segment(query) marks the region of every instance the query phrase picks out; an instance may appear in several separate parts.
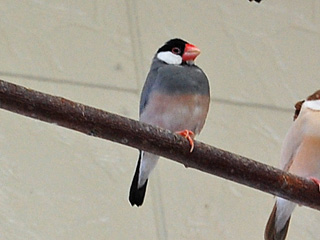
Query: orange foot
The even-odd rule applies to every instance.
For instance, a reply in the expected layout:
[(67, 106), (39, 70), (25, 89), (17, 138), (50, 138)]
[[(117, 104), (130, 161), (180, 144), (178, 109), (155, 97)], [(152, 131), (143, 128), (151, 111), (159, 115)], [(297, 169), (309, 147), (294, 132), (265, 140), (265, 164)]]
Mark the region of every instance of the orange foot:
[(191, 146), (190, 153), (193, 151), (194, 147), (194, 143), (193, 139), (194, 137), (194, 133), (192, 131), (188, 130), (182, 130), (184, 131), (180, 131), (174, 132), (186, 138), (189, 142)]
[(310, 177), (310, 181), (311, 180), (318, 185), (319, 189), (319, 193), (320, 191), (320, 179), (318, 179), (314, 177)]

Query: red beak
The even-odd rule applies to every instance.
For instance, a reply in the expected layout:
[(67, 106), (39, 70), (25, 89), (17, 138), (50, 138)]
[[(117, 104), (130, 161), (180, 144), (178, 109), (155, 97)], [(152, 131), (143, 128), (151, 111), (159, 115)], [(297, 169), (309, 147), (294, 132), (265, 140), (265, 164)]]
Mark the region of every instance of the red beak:
[(194, 61), (194, 60), (200, 53), (200, 49), (195, 46), (191, 44), (187, 43), (185, 46), (185, 48), (184, 52), (182, 56), (183, 61)]

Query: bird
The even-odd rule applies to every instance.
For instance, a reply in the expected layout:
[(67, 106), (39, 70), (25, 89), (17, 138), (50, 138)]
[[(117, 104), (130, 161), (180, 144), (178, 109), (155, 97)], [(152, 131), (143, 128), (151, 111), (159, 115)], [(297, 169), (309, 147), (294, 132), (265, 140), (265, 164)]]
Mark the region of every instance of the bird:
[[(288, 131), (283, 143), (280, 164), (280, 168), (293, 174), (311, 179), (320, 186), (320, 122), (320, 89), (306, 99), (296, 103), (295, 108), (294, 121)], [(292, 213), (297, 204), (276, 196), (276, 200), (274, 206), (267, 223), (264, 236), (266, 240), (284, 240), (287, 234)]]
[[(151, 66), (142, 90), (140, 98), (139, 121), (145, 123), (164, 128), (183, 136), (191, 143), (190, 152), (192, 152), (194, 147), (193, 139), (203, 128), (209, 108), (210, 98), (210, 91), (208, 79), (202, 69), (195, 65), (194, 60), (200, 53), (200, 49), (193, 45), (179, 38), (175, 38), (168, 41), (162, 46), (157, 51), (153, 58)], [(149, 176), (158, 162), (159, 156), (143, 151), (139, 150), (139, 155), (134, 175), (129, 192), (129, 201), (133, 207), (135, 205), (139, 208), (143, 203)]]

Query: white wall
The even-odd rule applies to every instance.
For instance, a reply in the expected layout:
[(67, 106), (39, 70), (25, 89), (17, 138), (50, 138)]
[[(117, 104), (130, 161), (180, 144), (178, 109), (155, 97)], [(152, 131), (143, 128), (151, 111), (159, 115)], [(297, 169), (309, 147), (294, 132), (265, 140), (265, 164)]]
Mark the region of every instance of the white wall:
[[(208, 75), (211, 85), (212, 102), (207, 122), (199, 140), (277, 167), (283, 138), (292, 120), (294, 103), (319, 89), (320, 35), (320, 3), (316, 1), (287, 1), (263, 0), (261, 4), (251, 3), (245, 0), (217, 1), (120, 1), (2, 0), (0, 6), (0, 78), (24, 86), (63, 97), (125, 116), (137, 119), (138, 115), (139, 94), (154, 53), (161, 44), (173, 37), (181, 37), (198, 46), (202, 51), (196, 62)], [(150, 180), (144, 205), (140, 208), (132, 208), (127, 200), (128, 192), (136, 162), (137, 150), (24, 117), (0, 109), (0, 239), (216, 239), (220, 240), (238, 239), (251, 240), (262, 239), (265, 224), (273, 205), (273, 199), (271, 195), (184, 167), (176, 163), (162, 159)], [(320, 220), (319, 212), (302, 206), (294, 212), (288, 236), (289, 240), (319, 239), (320, 230), (317, 226)]]

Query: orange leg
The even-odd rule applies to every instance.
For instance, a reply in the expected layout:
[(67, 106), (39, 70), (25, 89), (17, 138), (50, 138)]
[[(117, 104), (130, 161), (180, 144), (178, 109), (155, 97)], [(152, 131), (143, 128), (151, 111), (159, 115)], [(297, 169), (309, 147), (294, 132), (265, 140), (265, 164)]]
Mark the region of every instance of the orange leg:
[(180, 131), (174, 132), (186, 138), (189, 142), (191, 146), (190, 153), (193, 151), (194, 147), (194, 143), (193, 139), (194, 137), (194, 133), (192, 131), (188, 130), (182, 130), (184, 131)]
[(319, 189), (319, 193), (320, 191), (320, 179), (318, 179), (314, 177), (310, 177), (310, 181), (311, 180), (318, 185)]

